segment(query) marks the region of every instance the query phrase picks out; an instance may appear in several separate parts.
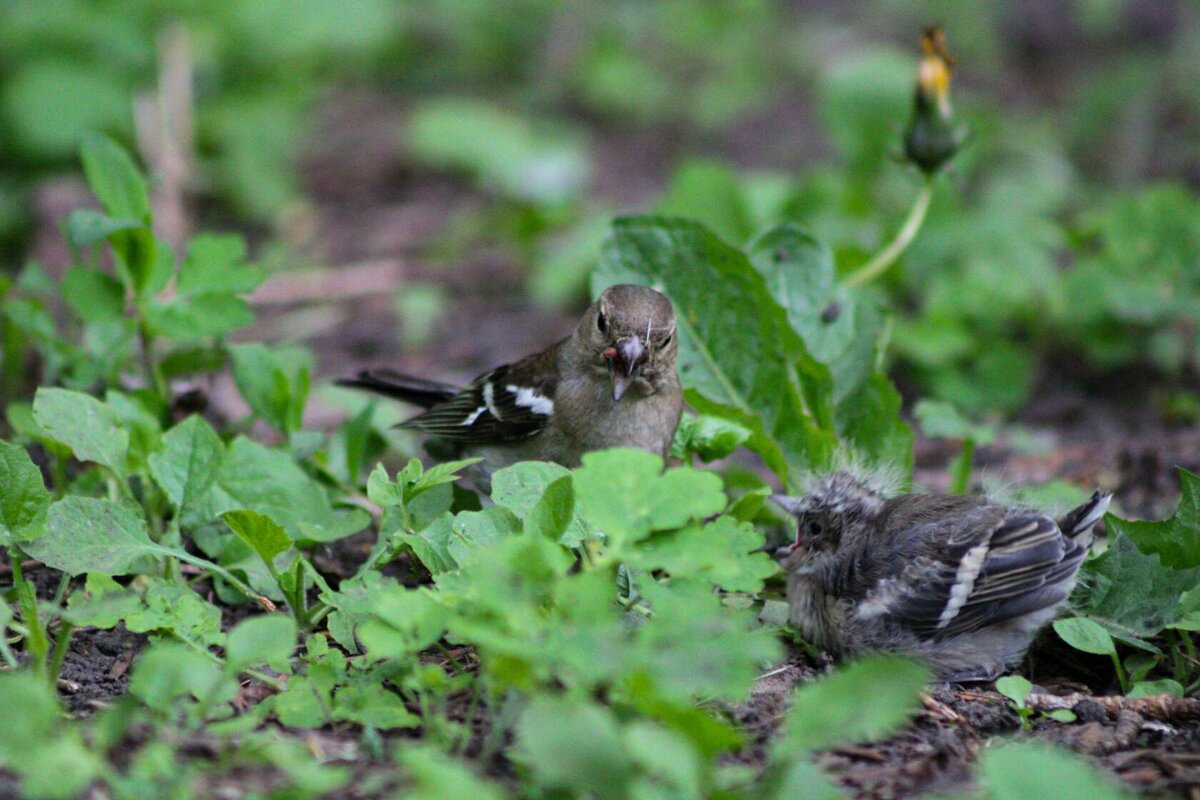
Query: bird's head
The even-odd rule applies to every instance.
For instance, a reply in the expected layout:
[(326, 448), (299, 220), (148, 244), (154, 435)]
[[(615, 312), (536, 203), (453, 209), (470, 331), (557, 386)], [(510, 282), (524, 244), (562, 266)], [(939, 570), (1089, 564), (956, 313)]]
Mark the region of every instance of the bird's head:
[(846, 471), (836, 471), (820, 478), (803, 497), (772, 495), (771, 500), (797, 520), (797, 539), (788, 552), (803, 551), (814, 556), (835, 553), (853, 531), (866, 529), (868, 523), (882, 511), (886, 497)]
[(584, 316), (577, 330), (577, 335), (583, 344), (590, 362), (595, 369), (607, 372), (611, 378), (613, 399), (618, 402), (632, 386), (638, 386), (640, 394), (650, 394), (655, 390), (659, 377), (666, 371), (674, 370), (677, 347), (674, 310), (669, 299), (657, 291), (644, 286), (621, 284), (607, 288)]

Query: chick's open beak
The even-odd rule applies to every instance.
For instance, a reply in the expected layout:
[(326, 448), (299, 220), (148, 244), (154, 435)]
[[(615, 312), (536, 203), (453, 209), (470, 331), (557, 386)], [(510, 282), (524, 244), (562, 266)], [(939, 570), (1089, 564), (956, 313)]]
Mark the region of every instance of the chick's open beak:
[(613, 400), (618, 402), (636, 377), (638, 371), (647, 359), (648, 353), (646, 348), (638, 337), (634, 336), (619, 341), (616, 347), (605, 348), (604, 355), (608, 361), (613, 387)]

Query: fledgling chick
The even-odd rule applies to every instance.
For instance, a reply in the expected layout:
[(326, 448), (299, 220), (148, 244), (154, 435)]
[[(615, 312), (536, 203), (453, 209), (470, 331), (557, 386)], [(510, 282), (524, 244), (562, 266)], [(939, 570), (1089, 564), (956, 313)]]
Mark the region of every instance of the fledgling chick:
[(947, 681), (981, 681), (994, 679), (1021, 660), (1037, 631), (1052, 619), (1075, 585), (1077, 572), (1092, 540), (1091, 529), (1106, 511), (1112, 495), (1096, 492), (1086, 503), (1055, 520), (1038, 512), (1007, 507), (985, 497), (907, 494), (888, 499), (847, 472), (835, 472), (821, 479), (803, 499), (775, 495), (774, 501), (797, 518), (798, 540), (782, 563), (788, 573), (787, 595), (790, 621), (806, 639), (838, 656), (873, 650), (896, 651), (923, 658)]
[(522, 460), (547, 460), (574, 468), (585, 452), (621, 446), (646, 450), (666, 457), (682, 413), (683, 397), (676, 369), (677, 346), (674, 310), (668, 298), (653, 289), (636, 285), (616, 285), (608, 288), (586, 312), (571, 335), (545, 350), (487, 372), (463, 388), (407, 376), (388, 370), (363, 371), (352, 379), (338, 381), (339, 385), (363, 388), (419, 405), (428, 409), (399, 426), (430, 434), (425, 448), (437, 458), (483, 457), (484, 461), (469, 470), (468, 475), (483, 491), (490, 491), (490, 476), (497, 470)]

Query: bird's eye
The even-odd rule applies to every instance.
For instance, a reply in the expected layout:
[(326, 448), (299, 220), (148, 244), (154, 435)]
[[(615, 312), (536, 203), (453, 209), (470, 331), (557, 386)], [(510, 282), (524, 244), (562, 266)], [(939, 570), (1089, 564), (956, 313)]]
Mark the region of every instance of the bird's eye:
[(668, 346), (671, 342), (673, 338), (673, 332), (667, 334), (663, 340), (662, 345), (664, 347)]
[(823, 530), (821, 523), (814, 520), (808, 522), (805, 527), (806, 533), (809, 537), (816, 537), (820, 536)]
[(607, 331), (608, 325), (605, 313), (601, 312), (597, 314), (596, 325), (599, 332), (604, 333)]

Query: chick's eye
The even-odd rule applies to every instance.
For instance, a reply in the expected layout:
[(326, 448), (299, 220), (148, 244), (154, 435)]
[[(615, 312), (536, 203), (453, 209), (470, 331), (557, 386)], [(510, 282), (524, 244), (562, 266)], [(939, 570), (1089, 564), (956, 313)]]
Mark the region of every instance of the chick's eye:
[(599, 332), (604, 333), (607, 331), (608, 325), (605, 313), (601, 312), (597, 314), (596, 325)]
[(820, 536), (823, 531), (823, 527), (819, 521), (813, 520), (808, 522), (805, 527), (806, 534), (811, 537), (815, 537)]
[(662, 342), (662, 346), (664, 347), (668, 346), (671, 342), (673, 338), (673, 332), (666, 335)]

